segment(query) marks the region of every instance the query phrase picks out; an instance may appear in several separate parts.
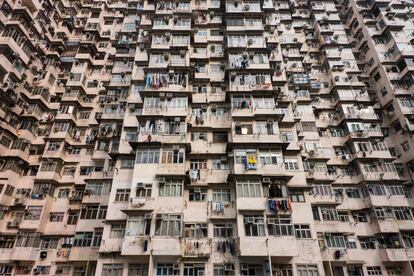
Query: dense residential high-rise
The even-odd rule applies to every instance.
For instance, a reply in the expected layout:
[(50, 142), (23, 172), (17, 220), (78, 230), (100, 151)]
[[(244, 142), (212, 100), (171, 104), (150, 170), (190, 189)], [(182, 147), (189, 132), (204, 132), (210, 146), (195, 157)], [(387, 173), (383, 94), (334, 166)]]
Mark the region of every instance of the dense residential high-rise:
[(0, 275), (50, 275), (159, 276), (176, 275), (325, 276), (414, 275), (414, 221), (413, 216), (414, 138), (414, 2), (398, 0), (166, 0), (0, 0)]

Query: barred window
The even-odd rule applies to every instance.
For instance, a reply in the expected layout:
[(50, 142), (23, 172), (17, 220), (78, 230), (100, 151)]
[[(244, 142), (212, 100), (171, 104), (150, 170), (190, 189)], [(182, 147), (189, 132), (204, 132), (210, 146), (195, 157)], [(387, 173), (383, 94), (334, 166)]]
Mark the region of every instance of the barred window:
[(311, 239), (311, 234), (310, 225), (304, 224), (295, 224), (294, 227), (295, 231), (295, 235), (297, 239)]

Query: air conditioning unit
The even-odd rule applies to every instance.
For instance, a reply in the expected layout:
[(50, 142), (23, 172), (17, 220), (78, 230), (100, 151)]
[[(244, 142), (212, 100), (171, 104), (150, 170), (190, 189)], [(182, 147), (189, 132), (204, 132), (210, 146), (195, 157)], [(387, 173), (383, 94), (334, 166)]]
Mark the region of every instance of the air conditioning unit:
[(137, 189), (143, 189), (144, 187), (144, 183), (142, 182), (138, 182), (137, 185)]
[(249, 224), (253, 224), (254, 222), (254, 218), (253, 217), (249, 217), (245, 219), (245, 222)]
[(24, 201), (23, 198), (15, 198), (14, 201), (15, 206), (16, 205), (20, 205), (23, 204)]
[(264, 185), (265, 184), (271, 184), (271, 180), (270, 177), (263, 177), (262, 181)]
[(47, 251), (41, 251), (40, 254), (40, 258), (43, 259), (47, 258)]

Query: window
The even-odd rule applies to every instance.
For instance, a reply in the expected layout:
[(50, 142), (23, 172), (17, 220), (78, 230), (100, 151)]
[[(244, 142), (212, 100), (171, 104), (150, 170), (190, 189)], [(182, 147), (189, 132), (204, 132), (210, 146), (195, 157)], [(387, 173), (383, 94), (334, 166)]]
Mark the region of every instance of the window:
[(125, 224), (123, 223), (118, 223), (120, 224), (115, 224), (111, 225), (110, 236), (110, 238), (115, 239), (120, 239), (124, 237), (125, 231)]
[(226, 265), (220, 264), (214, 264), (213, 272), (213, 276), (220, 276), (231, 275), (235, 275), (235, 271), (234, 264), (224, 264)]
[(257, 180), (245, 180), (243, 181), (237, 180), (237, 196), (240, 197), (260, 197), (262, 196), (261, 189), (261, 185), (259, 181)]
[(289, 215), (281, 215), (277, 217), (270, 217), (267, 219), (268, 229), (269, 235), (280, 236), (292, 236), (293, 234), (293, 226), (291, 223), (291, 216)]
[(148, 265), (146, 264), (129, 264), (128, 267), (128, 276), (144, 276), (148, 275)]
[(334, 248), (346, 248), (345, 237), (341, 235), (331, 234), (328, 235), (328, 232), (325, 236), (327, 247)]
[(263, 270), (263, 266), (259, 264), (249, 264), (241, 263), (240, 266), (240, 271), (241, 275), (252, 276), (259, 276), (264, 275)]
[(0, 248), (6, 249), (10, 249), (13, 248), (15, 241), (15, 237), (11, 236), (0, 236)]
[(374, 211), (375, 215), (378, 220), (383, 220), (387, 218), (393, 218), (393, 216), (392, 209), (389, 207), (374, 207)]
[(126, 159), (122, 159), (121, 162), (121, 169), (129, 169), (134, 167), (134, 164), (135, 160), (130, 158)]
[(387, 266), (386, 269), (389, 276), (396, 275), (403, 275), (403, 271), (402, 267), (398, 266)]
[(168, 150), (170, 149), (164, 149), (162, 153), (162, 163), (177, 164), (183, 164), (184, 162), (185, 150), (183, 149), (174, 149)]
[(152, 184), (145, 184), (142, 186), (137, 186), (136, 191), (136, 197), (150, 197), (152, 193)]
[(317, 265), (297, 265), (297, 276), (318, 276), (319, 274), (318, 268)]
[(338, 216), (338, 220), (341, 222), (349, 222), (349, 216), (348, 211), (337, 211)]
[[(23, 265), (18, 265), (16, 268), (15, 274), (18, 275), (31, 275), (32, 267), (33, 266)], [(6, 274), (2, 274), (0, 270), (0, 275), (4, 275)]]
[(207, 169), (207, 160), (203, 159), (198, 159), (194, 160), (190, 160), (190, 169), (193, 170), (203, 170)]
[(368, 222), (368, 218), (366, 213), (363, 211), (356, 211), (352, 213), (353, 218), (355, 222), (362, 223), (366, 223)]
[(264, 189), (264, 195), (265, 197), (276, 198), (287, 198), (287, 186), (284, 184), (280, 184), (272, 182), (269, 186), (266, 185), (268, 189)]
[(23, 232), (19, 234), (18, 233), (17, 240), (15, 246), (16, 247), (33, 247), (38, 248), (40, 245), (40, 235), (37, 233), (33, 233)]
[(93, 171), (93, 167), (91, 166), (82, 166), (84, 167), (80, 167), (80, 174), (81, 176), (90, 175)]
[(231, 198), (230, 189), (214, 189), (213, 192), (213, 202), (230, 202), (231, 200)]
[(389, 195), (394, 196), (404, 196), (405, 194), (404, 188), (403, 186), (393, 185), (389, 185), (391, 186), (386, 186), (386, 187), (388, 191)]
[(136, 163), (141, 164), (158, 164), (159, 162), (160, 150), (158, 149), (143, 149), (137, 151), (136, 162)]
[(64, 216), (64, 212), (51, 212), (49, 216), (49, 221), (52, 222), (59, 222), (63, 221)]
[(299, 170), (299, 167), (297, 159), (285, 159), (284, 163), (285, 167), (285, 169), (291, 171), (295, 171)]
[(349, 188), (345, 189), (345, 192), (348, 198), (361, 198), (361, 196), (359, 190), (355, 188)]
[(83, 205), (81, 209), (81, 214), (80, 218), (83, 219), (105, 219), (106, 216), (107, 206), (99, 205)]
[(183, 180), (179, 179), (168, 179), (170, 180), (163, 181), (159, 181), (159, 190), (160, 194), (159, 195), (163, 197), (177, 197), (182, 196), (183, 184)]
[(379, 266), (367, 266), (367, 274), (370, 275), (383, 275), (381, 269), (381, 267)]
[(292, 202), (305, 202), (304, 190), (290, 190), (289, 192), (289, 196)]
[(74, 269), (73, 276), (85, 276), (86, 274), (86, 266), (75, 266)]
[(59, 239), (57, 238), (44, 237), (41, 239), (40, 248), (43, 249), (56, 249), (58, 246)]
[(78, 221), (79, 215), (79, 211), (69, 211), (68, 216), (67, 224), (70, 225), (76, 225)]
[(155, 235), (158, 236), (180, 236), (181, 234), (182, 220), (181, 215), (165, 214), (157, 214), (156, 223)]
[(109, 195), (111, 188), (111, 182), (97, 182), (99, 183), (88, 182), (85, 188), (85, 190), (84, 194), (87, 195), (92, 196), (96, 196)]
[(375, 240), (375, 238), (371, 237), (367, 237), (369, 238), (359, 238), (359, 242), (360, 242), (361, 249), (367, 250), (370, 249), (376, 249)]
[(97, 228), (93, 234), (92, 245), (92, 247), (99, 247), (101, 243), (102, 240), (103, 230), (102, 228)]
[(394, 207), (393, 209), (394, 215), (397, 220), (412, 220), (412, 214), (410, 209), (406, 207)]
[(205, 201), (207, 198), (207, 190), (203, 188), (191, 188), (193, 189), (189, 189), (189, 201)]
[(191, 135), (191, 141), (207, 141), (207, 133), (205, 132), (192, 132)]
[(115, 202), (128, 202), (131, 190), (129, 189), (117, 189), (115, 197)]
[(231, 223), (226, 223), (224, 224), (214, 224), (213, 227), (213, 236), (219, 238), (229, 238), (233, 237), (233, 224)]
[(150, 234), (151, 220), (151, 214), (145, 214), (147, 215), (131, 216), (128, 219), (125, 236), (145, 236)]
[(59, 141), (51, 141), (50, 143), (49, 141), (48, 148), (47, 150), (50, 151), (58, 151), (60, 148), (61, 142)]
[(77, 232), (74, 237), (74, 241), (73, 243), (74, 247), (90, 247), (92, 244), (93, 232)]
[(70, 265), (57, 265), (56, 267), (55, 274), (58, 275), (70, 275), (72, 268), (72, 266)]
[(263, 216), (259, 215), (247, 215), (249, 216), (244, 216), (244, 221), (245, 235), (248, 236), (265, 236), (265, 231), (264, 220)]
[(294, 225), (295, 235), (297, 239), (311, 239), (311, 234), (310, 225), (304, 224), (296, 224)]
[(11, 196), (12, 196), (15, 188), (14, 187), (10, 185), (6, 185), (6, 189), (5, 190), (4, 195)]
[(212, 162), (212, 169), (215, 170), (227, 170), (229, 169), (229, 165), (226, 158), (225, 160), (222, 159), (213, 159)]
[(259, 155), (260, 164), (265, 165), (274, 165), (281, 164), (283, 159), (282, 154), (281, 152), (273, 151), (260, 150)]
[(122, 276), (123, 274), (123, 264), (103, 264), (102, 267), (102, 276)]
[(184, 267), (184, 276), (195, 276), (204, 275), (205, 271), (205, 264), (203, 263), (195, 263), (193, 264), (185, 264)]
[(325, 221), (338, 221), (338, 217), (337, 210), (334, 208), (325, 207), (321, 207), (320, 210), (321, 210), (322, 218)]
[(24, 219), (27, 220), (39, 220), (42, 212), (43, 207), (41, 206), (28, 206), (25, 212), (25, 216)]
[(332, 186), (329, 184), (316, 184), (318, 185), (313, 185), (313, 190), (312, 188), (313, 194), (317, 195), (326, 196), (332, 196), (333, 194)]
[(13, 269), (13, 265), (2, 264), (1, 266), (0, 264), (0, 275), (5, 276), (11, 276), (12, 274)]
[(48, 266), (36, 266), (35, 270), (37, 271), (37, 274), (44, 275), (49, 275), (50, 271), (50, 268), (52, 267)]
[(156, 273), (157, 276), (164, 276), (179, 275), (180, 273), (180, 271), (179, 266), (174, 265), (176, 264), (159, 264), (161, 263), (157, 264)]
[(312, 212), (314, 221), (315, 220), (320, 220), (319, 208), (316, 206), (312, 206)]
[(199, 239), (208, 237), (207, 228), (207, 224), (185, 224), (184, 229), (184, 237), (186, 238), (195, 239)]
[(410, 150), (410, 146), (408, 142), (406, 140), (405, 142), (401, 144), (401, 147), (404, 152), (406, 152)]

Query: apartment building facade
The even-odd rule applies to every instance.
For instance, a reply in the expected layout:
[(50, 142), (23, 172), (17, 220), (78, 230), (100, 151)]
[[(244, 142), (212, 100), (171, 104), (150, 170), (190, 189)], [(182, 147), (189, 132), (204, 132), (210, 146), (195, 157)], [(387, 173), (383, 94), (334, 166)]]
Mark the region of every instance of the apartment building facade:
[(413, 118), (412, 75), (414, 23), (411, 2), (395, 0), (346, 1), (194, 0), (69, 1), (65, 0), (1, 0), (0, 12), (0, 275), (95, 275), (116, 276), (173, 275), (354, 276), (377, 275), (414, 275), (414, 231), (412, 187)]

